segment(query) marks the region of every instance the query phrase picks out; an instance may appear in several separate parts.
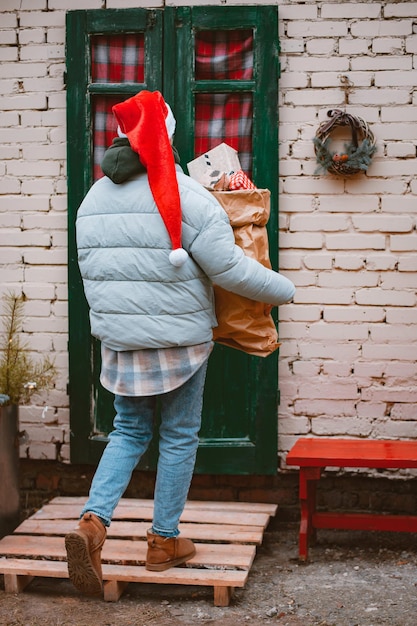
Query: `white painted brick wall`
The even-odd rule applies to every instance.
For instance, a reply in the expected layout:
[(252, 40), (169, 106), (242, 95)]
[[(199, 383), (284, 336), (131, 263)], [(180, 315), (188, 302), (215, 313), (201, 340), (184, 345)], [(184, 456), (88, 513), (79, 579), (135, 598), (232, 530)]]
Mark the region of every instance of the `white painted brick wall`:
[[(282, 458), (299, 435), (416, 438), (416, 404), (417, 244), (416, 221), (417, 193), (417, 36), (416, 32), (417, 2), (384, 0), (331, 0), (306, 3), (302, 0), (264, 0), (262, 4), (279, 4), (281, 57), (280, 108), (280, 267), (298, 286), (294, 302), (280, 308), (280, 374), (279, 445)], [(34, 353), (52, 352), (60, 371), (55, 389), (21, 410), (21, 427), (29, 432), (29, 443), (21, 453), (32, 458), (69, 459), (67, 317), (66, 236), (66, 156), (64, 68), (65, 13), (68, 9), (150, 7), (196, 4), (195, 0), (174, 1), (150, 0), (3, 0), (0, 10), (0, 255), (1, 288), (21, 289), (27, 296), (27, 327)], [(345, 106), (345, 94), (341, 88), (342, 75), (352, 82), (346, 110), (367, 120), (376, 136), (378, 150), (367, 173), (349, 179), (318, 173), (312, 140), (328, 109)], [(245, 0), (215, 0), (209, 3), (220, 6), (245, 4)]]

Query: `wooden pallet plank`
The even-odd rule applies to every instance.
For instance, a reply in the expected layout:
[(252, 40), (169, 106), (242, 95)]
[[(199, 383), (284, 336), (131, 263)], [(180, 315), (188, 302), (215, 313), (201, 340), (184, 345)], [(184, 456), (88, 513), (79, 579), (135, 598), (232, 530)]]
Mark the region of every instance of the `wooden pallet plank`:
[[(226, 525), (235, 525), (241, 523), (243, 517), (246, 524), (252, 526), (258, 526), (265, 529), (269, 522), (270, 516), (264, 513), (254, 513), (246, 512), (243, 514), (236, 511), (202, 510), (196, 509), (194, 510), (185, 510), (180, 519), (181, 523), (187, 522)], [(138, 508), (134, 506), (125, 506), (121, 507), (117, 507), (114, 513), (114, 520), (133, 519), (139, 515), (142, 519), (142, 510), (138, 511)], [(149, 519), (152, 520), (153, 509)]]
[[(263, 528), (255, 526), (235, 525), (195, 524), (184, 523), (179, 526), (180, 534), (196, 541), (212, 541), (242, 544), (250, 544), (261, 545), (263, 537)], [(22, 522), (13, 534), (56, 535), (64, 535), (74, 529), (75, 520), (39, 520), (30, 518)], [(149, 527), (149, 523), (145, 522), (113, 521), (108, 530), (108, 537), (144, 538)]]
[[(65, 504), (55, 504), (52, 500), (52, 502), (42, 506), (42, 508), (35, 512), (31, 517), (33, 519), (43, 520), (48, 519), (69, 519), (78, 520), (81, 508), (75, 507)], [(114, 513), (114, 520), (118, 517), (120, 518), (119, 513), (121, 510), (122, 518), (127, 516), (125, 514), (132, 519), (145, 520), (151, 521), (153, 516), (153, 506), (148, 504), (149, 505), (143, 506), (117, 507)], [(116, 510), (118, 513), (116, 516)]]
[[(188, 567), (175, 567), (162, 572), (150, 572), (142, 566), (103, 564), (103, 581), (111, 580), (140, 583), (187, 584), (185, 585), (208, 586), (243, 587), (247, 580), (249, 572), (244, 570), (199, 569)], [(66, 563), (62, 561), (54, 561), (26, 559), (1, 559), (1, 569), (4, 575), (11, 575), (41, 577), (68, 578), (68, 572)]]
[(103, 566), (103, 575), (106, 580), (127, 580), (133, 582), (154, 582), (152, 583), (164, 582), (164, 584), (175, 584), (206, 585), (211, 586), (215, 584), (221, 586), (244, 586), (248, 576), (248, 570), (199, 569), (188, 567), (175, 567), (162, 572), (151, 572), (146, 570), (144, 566), (125, 566), (108, 564)]
[[(181, 522), (210, 523), (229, 525), (235, 525), (241, 523), (242, 519), (242, 513), (235, 511), (205, 510), (196, 509), (192, 510), (185, 510), (180, 520)], [(116, 507), (113, 517), (114, 520), (147, 520), (151, 521), (153, 517), (153, 506), (141, 507), (134, 505), (125, 505)], [(48, 504), (32, 515), (32, 519), (77, 519), (79, 511), (75, 514), (71, 506), (54, 504)], [(265, 529), (269, 522), (270, 516), (265, 513), (255, 513), (245, 512), (244, 517), (246, 525), (259, 526)]]
[(30, 559), (1, 558), (0, 563), (1, 573), (3, 573), (5, 578), (8, 576), (23, 576), (40, 577), (63, 578), (68, 578), (67, 564), (62, 561), (57, 561)]
[[(9, 535), (0, 540), (0, 555), (18, 557), (34, 557), (65, 560), (66, 556), (64, 541), (62, 537), (46, 537), (18, 535)], [(250, 545), (216, 544), (196, 544), (196, 555), (188, 562), (190, 566), (217, 566), (249, 569), (255, 556), (256, 548)], [(126, 564), (131, 563), (144, 563), (146, 559), (147, 543), (143, 540), (136, 541), (119, 539), (108, 539), (103, 546), (102, 557), (103, 561), (113, 562)], [(0, 560), (0, 573), (2, 569)]]
[[(278, 505), (271, 503), (234, 502), (226, 501), (213, 501), (187, 500), (184, 510), (191, 510), (195, 509), (206, 510), (215, 510), (236, 511), (258, 513), (266, 513), (273, 516), (277, 513)], [(56, 496), (50, 503), (65, 505), (75, 506), (77, 510), (83, 506), (86, 501), (86, 497)], [(122, 498), (119, 502), (119, 507), (128, 506), (148, 506), (152, 501), (148, 499), (144, 499)]]

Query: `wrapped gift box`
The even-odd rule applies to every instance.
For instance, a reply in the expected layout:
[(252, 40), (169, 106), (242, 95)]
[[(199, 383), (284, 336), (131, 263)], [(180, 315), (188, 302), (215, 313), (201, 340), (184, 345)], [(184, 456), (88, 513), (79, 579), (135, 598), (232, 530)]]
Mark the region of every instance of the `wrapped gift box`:
[(241, 167), (237, 151), (226, 143), (222, 143), (209, 151), (201, 155), (187, 164), (189, 175), (203, 185), (211, 188), (219, 180), (223, 173), (230, 174), (239, 171)]

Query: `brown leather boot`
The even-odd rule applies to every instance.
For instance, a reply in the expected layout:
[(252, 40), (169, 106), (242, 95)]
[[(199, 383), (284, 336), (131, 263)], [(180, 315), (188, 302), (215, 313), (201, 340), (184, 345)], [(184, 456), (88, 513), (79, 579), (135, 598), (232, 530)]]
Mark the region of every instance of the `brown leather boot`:
[(196, 552), (193, 542), (189, 539), (176, 537), (168, 538), (153, 533), (148, 530), (147, 537), (148, 547), (146, 561), (146, 569), (152, 571), (163, 571), (172, 567), (183, 563), (192, 558)]
[(65, 545), (67, 553), (67, 560), (69, 577), (75, 587), (81, 592), (87, 595), (99, 595), (102, 591), (102, 583), (101, 550), (107, 535), (106, 528), (96, 515), (92, 513), (85, 513), (74, 530), (65, 536)]

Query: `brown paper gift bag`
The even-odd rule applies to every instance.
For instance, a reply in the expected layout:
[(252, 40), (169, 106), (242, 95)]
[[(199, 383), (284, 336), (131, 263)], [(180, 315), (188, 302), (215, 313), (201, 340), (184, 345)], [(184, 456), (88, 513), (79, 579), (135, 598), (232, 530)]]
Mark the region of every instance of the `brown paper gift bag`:
[[(279, 347), (277, 330), (273, 319), (270, 313), (271, 309), (269, 305), (243, 297), (225, 290), (214, 284), (215, 306), (218, 326), (213, 329), (213, 335), (214, 341), (245, 352), (249, 354), (264, 357), (269, 355)], [(233, 191), (216, 191), (212, 192), (228, 215), (234, 232), (236, 244), (241, 247), (246, 255), (255, 259), (267, 268), (271, 268), (269, 253), (268, 239), (266, 227), (270, 213), (270, 190), (264, 189), (242, 190)]]

